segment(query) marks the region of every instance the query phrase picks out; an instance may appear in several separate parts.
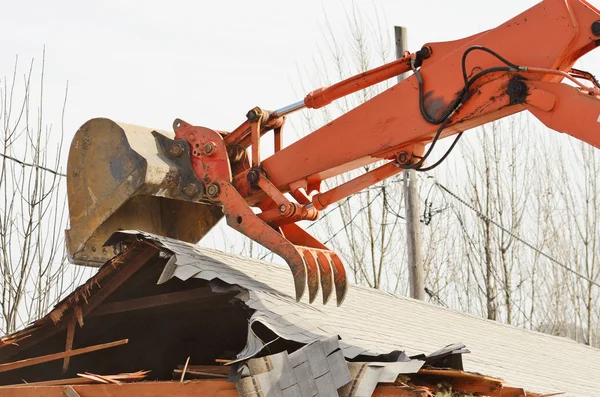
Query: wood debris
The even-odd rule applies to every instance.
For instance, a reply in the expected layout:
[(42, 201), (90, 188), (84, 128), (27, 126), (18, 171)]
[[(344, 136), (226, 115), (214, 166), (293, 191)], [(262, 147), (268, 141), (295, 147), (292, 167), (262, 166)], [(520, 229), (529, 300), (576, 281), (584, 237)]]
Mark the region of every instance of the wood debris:
[(125, 373), (113, 375), (100, 375), (94, 374), (87, 372), (84, 374), (78, 374), (78, 376), (92, 380), (97, 380), (101, 383), (118, 383), (133, 382), (143, 380), (147, 375), (151, 371), (138, 371), (133, 373)]
[(82, 374), (78, 374), (78, 378), (68, 378), (37, 382), (24, 383), (13, 385), (0, 386), (0, 389), (4, 388), (27, 387), (59, 386), (64, 385), (74, 385), (95, 384), (99, 383), (103, 384), (130, 383), (144, 380), (150, 371), (138, 371), (133, 373), (122, 373), (114, 375), (98, 375), (87, 372)]
[(184, 382), (185, 374), (189, 364), (190, 359), (189, 355), (186, 361), (185, 365), (181, 374), (180, 383), (182, 383)]
[(78, 373), (77, 375), (90, 381), (85, 383), (102, 383), (107, 384), (111, 383), (116, 384), (120, 384), (130, 382), (134, 382), (143, 380), (150, 371), (140, 371), (133, 373), (126, 373), (114, 375), (103, 375), (93, 374), (88, 372), (84, 373)]

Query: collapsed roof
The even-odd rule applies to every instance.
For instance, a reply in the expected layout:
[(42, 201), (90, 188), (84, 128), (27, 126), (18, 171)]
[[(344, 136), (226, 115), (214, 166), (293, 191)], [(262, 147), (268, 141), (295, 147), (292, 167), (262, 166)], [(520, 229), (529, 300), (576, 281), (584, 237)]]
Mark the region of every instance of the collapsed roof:
[[(563, 338), (546, 335), (485, 320), (422, 302), (352, 285), (342, 307), (311, 305), (294, 301), (294, 289), (287, 268), (136, 231), (115, 233), (110, 244), (123, 243), (122, 253), (104, 265), (98, 273), (61, 302), (46, 316), (25, 329), (2, 339), (0, 343), (0, 362), (5, 363), (62, 351), (74, 351), (87, 346), (125, 341), (108, 349), (4, 372), (0, 363), (0, 384), (14, 384), (72, 377), (83, 371), (95, 373), (133, 373), (140, 370), (150, 370), (147, 380), (173, 380), (173, 371), (190, 357), (195, 365), (211, 365), (217, 359), (245, 363), (254, 356), (286, 351), (294, 352), (337, 335), (335, 349), (349, 362), (396, 362), (406, 360), (426, 364), (435, 359), (438, 366), (467, 370), (504, 379), (508, 385), (543, 393), (564, 392), (571, 396), (593, 396), (597, 395), (593, 380), (600, 371), (600, 351)], [(473, 354), (465, 354), (464, 346), (456, 345), (429, 357), (418, 355), (455, 342), (465, 343)]]

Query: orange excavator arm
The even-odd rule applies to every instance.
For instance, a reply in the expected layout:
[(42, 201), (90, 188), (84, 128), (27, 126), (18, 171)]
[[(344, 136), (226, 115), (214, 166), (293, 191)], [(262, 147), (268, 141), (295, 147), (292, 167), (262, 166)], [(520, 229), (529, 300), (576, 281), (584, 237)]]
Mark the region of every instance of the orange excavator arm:
[[(600, 44), (600, 12), (584, 0), (545, 0), (498, 27), (461, 40), (426, 44), (418, 51), (388, 64), (352, 77), (337, 84), (311, 92), (301, 101), (272, 112), (256, 108), (248, 112), (246, 121), (229, 133), (193, 126), (180, 120), (174, 123), (175, 139), (160, 138), (167, 155), (181, 156), (182, 143), (200, 187), (192, 192), (201, 191), (194, 200), (207, 202), (221, 207), (229, 225), (285, 259), (293, 273), (297, 299), (301, 300), (307, 285), (310, 303), (314, 301), (320, 288), (325, 304), (335, 292), (338, 305), (342, 303), (347, 287), (344, 265), (338, 256), (296, 224), (299, 220), (316, 220), (324, 208), (367, 187), (410, 168), (422, 171), (435, 167), (439, 161), (432, 164), (430, 154), (440, 139), (455, 135), (456, 143), (462, 132), (527, 109), (551, 129), (568, 134), (600, 148), (600, 88), (593, 75), (571, 68), (579, 58)], [(282, 135), (286, 119), (292, 112), (305, 108), (320, 108), (344, 96), (410, 71), (411, 76), (296, 142), (283, 148)], [(328, 191), (321, 190), (323, 180), (381, 160), (384, 165)], [(262, 136), (273, 130), (274, 154), (264, 159), (260, 157)]]

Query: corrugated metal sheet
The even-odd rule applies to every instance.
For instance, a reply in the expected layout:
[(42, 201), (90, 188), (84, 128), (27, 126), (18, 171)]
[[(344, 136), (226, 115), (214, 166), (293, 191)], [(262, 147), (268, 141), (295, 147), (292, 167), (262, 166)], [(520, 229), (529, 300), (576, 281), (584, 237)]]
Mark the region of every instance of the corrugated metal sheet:
[[(250, 323), (260, 322), (285, 339), (307, 343), (333, 335), (341, 336), (340, 346), (346, 358), (353, 358), (359, 355), (377, 355), (403, 349), (410, 355), (437, 350), (441, 346), (457, 342), (464, 343), (472, 353), (463, 356), (465, 370), (492, 375), (506, 380), (507, 384), (538, 392), (567, 392), (567, 396), (598, 396), (597, 382), (600, 377), (600, 350), (585, 346), (565, 338), (551, 336), (479, 318), (411, 299), (352, 285), (343, 306), (295, 303), (292, 279), (287, 268), (239, 256), (233, 255), (147, 234), (140, 236), (174, 253), (177, 257), (164, 270), (160, 282), (176, 277), (185, 280), (193, 277), (207, 280), (216, 279), (239, 286), (248, 291), (246, 304), (255, 310)], [(253, 339), (242, 354), (251, 355), (260, 343)]]

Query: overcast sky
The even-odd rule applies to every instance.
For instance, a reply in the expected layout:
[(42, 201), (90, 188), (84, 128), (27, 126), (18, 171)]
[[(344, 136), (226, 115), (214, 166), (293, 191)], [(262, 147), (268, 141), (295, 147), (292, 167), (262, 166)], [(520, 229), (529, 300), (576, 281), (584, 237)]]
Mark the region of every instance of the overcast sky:
[[(179, 117), (194, 124), (229, 131), (241, 122), (247, 110), (256, 105), (272, 109), (300, 100), (291, 88), (298, 79), (298, 69), (311, 68), (328, 19), (336, 36), (343, 41), (348, 34), (346, 12), (353, 2), (345, 0), (261, 1), (97, 1), (4, 1), (0, 18), (0, 76), (11, 76), (17, 54), (20, 59), (20, 73), (24, 73), (31, 58), (39, 59), (46, 45), (46, 107), (48, 120), (57, 123), (65, 84), (69, 81), (69, 98), (66, 121), (67, 138), (87, 119), (100, 116), (156, 128), (169, 129), (174, 118)], [(494, 27), (538, 2), (531, 0), (507, 0), (500, 2), (472, 0), (424, 0), (411, 2), (398, 0), (355, 0), (367, 24), (374, 21), (373, 12), (377, 8), (391, 31), (396, 24), (409, 28), (410, 51), (418, 50), (424, 42), (456, 39)], [(600, 75), (600, 54), (590, 54), (584, 60), (585, 66)]]
[[(304, 0), (300, 1), (123, 1), (5, 1), (0, 16), (0, 76), (11, 75), (17, 53), (22, 67), (18, 70), (23, 74), (31, 58), (39, 59), (46, 45), (46, 106), (48, 121), (57, 122), (65, 83), (69, 81), (69, 98), (66, 121), (67, 138), (87, 119), (100, 116), (156, 128), (169, 129), (174, 118), (179, 117), (194, 124), (227, 130), (239, 125), (248, 109), (256, 105), (275, 109), (299, 99), (291, 88), (300, 70), (310, 67), (322, 41), (327, 17), (340, 41), (348, 35), (345, 11), (350, 7), (351, 1)], [(424, 42), (456, 39), (493, 27), (535, 4), (533, 0), (513, 0), (496, 3), (474, 0), (447, 1), (443, 0), (406, 1), (394, 0), (357, 0), (356, 4), (366, 21), (373, 21), (374, 8), (379, 10), (390, 30), (396, 25), (408, 26), (410, 51), (418, 50)]]
[[(19, 58), (19, 74), (25, 73), (32, 57), (39, 63), (44, 45), (46, 49), (45, 101), (46, 123), (60, 124), (60, 112), (65, 84), (69, 82), (69, 98), (66, 110), (64, 161), (73, 132), (87, 120), (94, 117), (106, 117), (118, 121), (160, 129), (170, 129), (174, 118), (181, 118), (193, 124), (223, 130), (231, 130), (242, 122), (247, 111), (255, 105), (272, 110), (301, 99), (304, 93), (294, 92), (298, 82), (298, 70), (311, 71), (315, 66), (328, 22), (340, 43), (349, 40), (346, 12), (353, 3), (345, 0), (261, 1), (95, 1), (4, 1), (0, 13), (0, 77), (11, 76), (17, 54)], [(475, 0), (422, 0), (413, 2), (397, 0), (355, 0), (365, 24), (375, 24), (375, 10), (379, 10), (380, 22), (392, 32), (394, 24), (408, 27), (410, 51), (417, 51), (424, 43), (457, 39), (497, 26), (538, 2), (533, 0), (506, 0), (499, 2)], [(600, 76), (600, 53), (588, 54), (579, 65)], [(600, 1), (592, 0), (593, 5), (600, 6)]]

